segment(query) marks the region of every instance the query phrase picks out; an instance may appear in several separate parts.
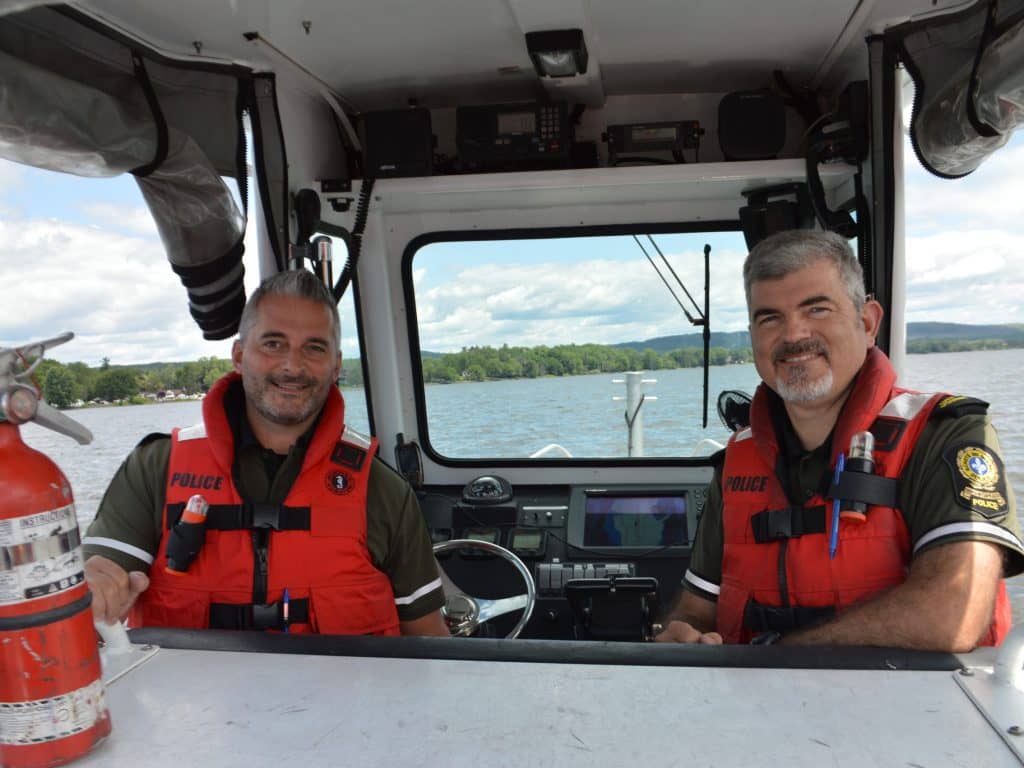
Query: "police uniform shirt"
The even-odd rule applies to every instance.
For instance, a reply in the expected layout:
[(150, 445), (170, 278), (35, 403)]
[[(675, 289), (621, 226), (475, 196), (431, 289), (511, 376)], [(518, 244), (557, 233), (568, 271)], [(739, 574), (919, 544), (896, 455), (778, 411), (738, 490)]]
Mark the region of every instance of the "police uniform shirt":
[[(1024, 551), (1013, 493), (1001, 461), (998, 437), (987, 415), (972, 414), (943, 418), (941, 414), (932, 414), (900, 477), (899, 509), (907, 526), (914, 556), (939, 545), (966, 540), (988, 541), (1004, 547), (1004, 578), (1024, 572)], [(696, 536), (692, 556), (682, 587), (706, 599), (716, 601), (720, 587), (723, 552), (721, 465), (715, 471)], [(785, 422), (780, 448), (786, 455), (790, 498), (803, 501), (817, 494), (830, 476), (830, 439), (813, 451), (802, 451), (780, 406)], [(981, 474), (996, 475), (994, 484), (981, 481)]]
[[(413, 492), (405, 480), (375, 456), (369, 472), (367, 495), (367, 546), (373, 565), (389, 577), (395, 596), (399, 621), (416, 620), (440, 608), (445, 603), (428, 531)], [(110, 483), (83, 541), (83, 552), (86, 558), (98, 553), (129, 571), (136, 570), (148, 573), (161, 539), (171, 443), (169, 436), (159, 435), (143, 441), (125, 460)], [(235, 477), (243, 497), (276, 505), (282, 504), (300, 471), (315, 425), (294, 444), (286, 456), (264, 449), (253, 436), (244, 413), (240, 385), (229, 392), (224, 405), (236, 439)]]

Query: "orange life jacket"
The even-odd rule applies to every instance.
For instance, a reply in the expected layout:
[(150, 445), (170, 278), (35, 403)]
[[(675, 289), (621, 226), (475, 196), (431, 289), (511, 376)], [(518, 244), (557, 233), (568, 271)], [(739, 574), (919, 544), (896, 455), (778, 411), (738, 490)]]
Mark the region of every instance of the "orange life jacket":
[[(833, 432), (830, 466), (835, 466), (840, 451), (845, 451), (855, 433), (868, 430), (875, 436), (874, 473), (869, 476), (871, 504), (863, 521), (841, 518), (835, 557), (830, 557), (831, 500), (820, 492), (796, 505), (788, 498), (777, 472), (785, 472), (771, 418), (769, 394), (762, 383), (751, 406), (751, 426), (734, 434), (727, 448), (722, 478), (724, 543), (720, 591), (717, 604), (717, 628), (726, 642), (747, 642), (760, 631), (786, 631), (818, 622), (872, 595), (904, 582), (911, 562), (912, 546), (906, 524), (896, 505), (898, 480), (935, 406), (945, 395), (926, 395), (895, 387), (896, 374), (881, 351), (871, 348)], [(999, 644), (1012, 622), (1005, 585), (1001, 582), (993, 622), (982, 644)], [(833, 495), (847, 500), (857, 498), (836, 490)], [(852, 473), (847, 472), (839, 483), (841, 489)]]
[[(233, 482), (234, 441), (223, 404), (226, 391), (240, 377), (232, 373), (217, 382), (203, 401), (203, 424), (173, 431), (162, 541), (150, 572), (150, 585), (134, 607), (129, 625), (189, 628), (266, 628), (330, 634), (399, 634), (399, 624), (393, 591), (388, 577), (372, 564), (367, 547), (366, 501), (368, 477), (377, 442), (343, 427), (344, 407), (340, 394), (333, 387), (310, 442), (301, 471), (281, 507), (244, 502)], [(187, 500), (198, 492), (209, 502), (204, 543), (184, 573), (167, 572), (167, 547)], [(285, 622), (284, 593), (288, 590), (288, 616)]]

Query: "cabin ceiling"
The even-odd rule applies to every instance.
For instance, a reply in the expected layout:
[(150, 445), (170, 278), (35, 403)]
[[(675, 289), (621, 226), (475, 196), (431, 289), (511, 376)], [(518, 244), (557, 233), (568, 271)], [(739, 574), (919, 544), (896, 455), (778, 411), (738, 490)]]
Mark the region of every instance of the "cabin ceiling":
[(525, 32), (576, 27), (583, 30), (591, 61), (587, 77), (596, 80), (601, 97), (632, 94), (721, 92), (769, 86), (773, 69), (782, 69), (795, 87), (829, 85), (851, 65), (863, 74), (864, 35), (911, 17), (971, 5), (947, 0), (776, 0), (759, 4), (741, 0), (485, 0), (343, 0), (174, 0), (88, 0), (75, 6), (174, 57), (196, 58), (197, 44), (202, 57), (279, 70), (283, 64), (267, 46), (246, 41), (243, 34), (253, 32), (326, 83), (358, 110), (400, 107), (412, 100), (429, 107), (534, 99), (543, 91), (526, 51)]

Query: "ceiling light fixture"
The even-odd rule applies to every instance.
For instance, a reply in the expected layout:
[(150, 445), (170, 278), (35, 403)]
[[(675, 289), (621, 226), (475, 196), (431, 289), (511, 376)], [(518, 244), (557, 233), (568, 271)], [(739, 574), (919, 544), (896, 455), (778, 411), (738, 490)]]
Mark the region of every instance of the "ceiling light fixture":
[(528, 51), (538, 75), (555, 78), (570, 77), (584, 74), (587, 68), (588, 54), (581, 29), (530, 32), (525, 34)]

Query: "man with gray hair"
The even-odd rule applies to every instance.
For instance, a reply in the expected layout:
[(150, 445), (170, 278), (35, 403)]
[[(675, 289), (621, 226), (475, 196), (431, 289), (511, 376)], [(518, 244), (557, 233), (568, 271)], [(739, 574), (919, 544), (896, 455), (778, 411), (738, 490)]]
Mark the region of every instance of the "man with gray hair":
[(1012, 617), (1003, 579), (1024, 571), (1024, 553), (1012, 490), (1007, 482), (997, 436), (986, 415), (987, 403), (963, 396), (921, 394), (896, 386), (896, 372), (874, 342), (884, 310), (865, 294), (862, 269), (845, 238), (829, 232), (790, 231), (768, 237), (750, 251), (743, 270), (755, 366), (762, 379), (750, 408), (750, 426), (736, 432), (719, 458), (681, 594), (657, 640), (713, 644), (725, 642), (874, 645), (961, 652), (982, 644), (998, 644), (1008, 631)]
[(340, 319), (331, 292), (309, 271), (281, 272), (261, 284), (246, 303), (232, 352), (234, 371), (216, 382), (203, 400), (203, 423), (144, 439), (117, 471), (83, 542), (86, 578), (92, 592), (95, 619), (112, 623), (128, 615), (130, 626), (274, 630), (299, 633), (448, 635), (440, 610), (443, 594), (429, 536), (413, 493), (407, 483), (376, 457), (377, 442), (345, 426), (343, 401), (336, 385), (340, 370)]

